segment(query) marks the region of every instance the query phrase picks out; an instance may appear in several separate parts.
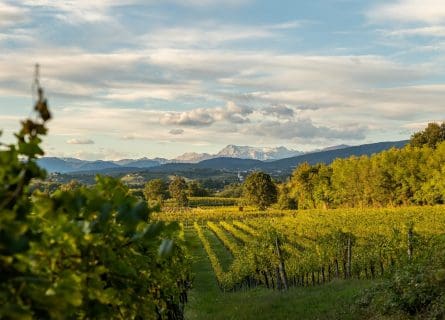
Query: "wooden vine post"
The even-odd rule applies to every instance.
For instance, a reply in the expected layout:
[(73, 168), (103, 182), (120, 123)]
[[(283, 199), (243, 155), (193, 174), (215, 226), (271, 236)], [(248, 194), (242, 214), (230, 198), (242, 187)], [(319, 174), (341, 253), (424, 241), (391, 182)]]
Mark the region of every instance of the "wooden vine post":
[(277, 253), (277, 254), (279, 261), (279, 273), (281, 277), (281, 279), (282, 287), (285, 289), (283, 290), (288, 290), (288, 283), (287, 276), (285, 268), (284, 260), (282, 256), (281, 248), (279, 239), (277, 238), (279, 237), (275, 237), (275, 242)]
[(408, 258), (411, 262), (413, 254), (413, 226), (411, 225), (408, 230), (407, 237), (407, 250)]
[(351, 240), (351, 236), (349, 233), (347, 240), (347, 278), (351, 278), (352, 262), (352, 247)]

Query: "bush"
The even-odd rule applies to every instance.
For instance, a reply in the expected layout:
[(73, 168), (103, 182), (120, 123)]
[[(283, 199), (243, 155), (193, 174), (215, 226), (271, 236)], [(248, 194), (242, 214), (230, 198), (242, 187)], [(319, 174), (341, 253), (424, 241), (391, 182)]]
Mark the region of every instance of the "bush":
[(378, 314), (394, 315), (402, 313), (408, 316), (414, 316), (427, 319), (444, 319), (445, 313), (445, 238), (439, 240), (433, 245), (431, 245), (432, 251), (425, 253), (415, 261), (410, 261), (404, 266), (394, 270), (392, 274), (380, 284), (364, 292), (357, 301), (357, 305), (361, 308), (367, 308)]

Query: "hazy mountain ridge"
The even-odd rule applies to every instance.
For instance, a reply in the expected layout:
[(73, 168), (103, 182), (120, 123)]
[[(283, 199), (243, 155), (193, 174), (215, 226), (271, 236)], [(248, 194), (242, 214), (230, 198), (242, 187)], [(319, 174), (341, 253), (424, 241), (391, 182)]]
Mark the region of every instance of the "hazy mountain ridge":
[[(255, 155), (259, 156), (259, 153), (255, 153), (257, 148), (247, 147), (229, 146), (220, 151), (219, 155), (212, 156), (208, 154), (188, 153), (184, 156), (179, 156), (180, 160), (169, 160), (161, 158), (152, 159), (144, 158), (134, 160), (130, 159), (125, 159), (117, 161), (87, 161), (70, 158), (45, 157), (38, 160), (38, 164), (50, 172), (71, 173), (76, 172), (108, 174), (106, 172), (128, 172), (144, 170), (173, 173), (176, 171), (202, 169), (237, 171), (253, 170), (257, 169), (272, 172), (278, 172), (287, 173), (300, 163), (307, 162), (311, 164), (320, 163), (329, 163), (338, 158), (345, 158), (353, 155), (358, 156), (365, 155), (369, 155), (389, 149), (393, 147), (400, 148), (407, 144), (408, 140), (402, 140), (404, 141), (384, 142), (354, 146), (349, 146), (343, 145), (327, 148), (323, 150), (310, 152), (276, 160), (268, 160), (248, 159), (236, 157), (233, 155), (250, 156)], [(285, 148), (277, 147), (279, 148), (271, 148), (273, 153), (277, 154), (277, 150), (283, 156), (287, 151), (292, 152)], [(211, 157), (195, 163), (191, 162), (194, 159)], [(221, 156), (227, 154), (232, 156)]]
[(108, 161), (98, 160), (94, 161), (82, 160), (71, 158), (45, 157), (38, 160), (38, 163), (49, 172), (58, 172), (63, 173), (94, 170), (102, 170), (122, 167), (125, 168), (150, 168), (170, 163), (198, 163), (202, 161), (223, 157), (232, 158), (260, 160), (276, 160), (301, 154), (304, 152), (288, 149), (282, 146), (278, 147), (256, 147), (244, 146), (228, 145), (216, 154), (189, 152), (185, 153), (173, 159), (157, 158), (152, 159), (145, 157), (138, 159), (123, 159), (115, 161)]
[(171, 160), (170, 162), (179, 163), (197, 163), (206, 160), (211, 159), (215, 157), (215, 155), (213, 155), (206, 153), (187, 152)]

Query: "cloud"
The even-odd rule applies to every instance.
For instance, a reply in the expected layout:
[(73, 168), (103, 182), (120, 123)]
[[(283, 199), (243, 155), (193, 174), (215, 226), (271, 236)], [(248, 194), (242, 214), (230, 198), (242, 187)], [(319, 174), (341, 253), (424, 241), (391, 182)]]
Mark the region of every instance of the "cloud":
[[(0, 56), (0, 90), (8, 90), (25, 95), (29, 95), (29, 81), (19, 75), (32, 74), (32, 67), (36, 60), (42, 65), (42, 80), (46, 87), (49, 95), (91, 100), (117, 102), (138, 102), (142, 100), (154, 100), (203, 102), (220, 100), (230, 95), (247, 96), (262, 100), (266, 105), (285, 104), (308, 108), (312, 108), (315, 102), (329, 99), (328, 95), (335, 95), (341, 91), (374, 86), (380, 87), (421, 80), (431, 74), (437, 73), (438, 69), (426, 64), (418, 64), (410, 65), (397, 63), (379, 56), (319, 56), (292, 54), (282, 55), (267, 51), (259, 52), (228, 50), (204, 50), (192, 49), (182, 50), (161, 48), (103, 53), (92, 53), (76, 48), (50, 48), (8, 52)], [(242, 101), (233, 101), (240, 105)]]
[[(169, 2), (184, 6), (205, 7), (213, 6), (214, 7), (219, 7), (223, 6), (236, 7), (245, 5), (253, 1), (251, 0), (166, 0)], [(157, 1), (152, 1), (155, 2)]]
[(373, 7), (367, 12), (367, 17), (374, 22), (392, 22), (396, 21), (403, 22), (420, 22), (432, 24), (445, 21), (445, 8), (443, 0), (398, 0), (398, 1), (381, 4)]
[(166, 114), (161, 117), (160, 122), (163, 124), (175, 125), (196, 126), (202, 126), (211, 125), (215, 120), (210, 109), (198, 108), (200, 109), (195, 109), (190, 111), (182, 112), (171, 112)]
[(242, 105), (238, 105), (230, 101), (224, 107), (208, 108), (199, 108), (188, 111), (180, 112), (168, 112), (161, 116), (160, 121), (161, 124), (172, 125), (195, 126), (208, 126), (217, 121), (225, 121), (238, 124), (249, 122), (247, 116), (253, 112), (253, 108)]
[(19, 0), (22, 4), (32, 8), (43, 9), (50, 12), (51, 15), (67, 23), (75, 24), (86, 23), (95, 23), (112, 22), (112, 9), (117, 8), (121, 8), (127, 6), (145, 6), (156, 5), (163, 2), (167, 2), (186, 7), (198, 8), (217, 7), (221, 6), (230, 7), (235, 7), (244, 5), (250, 2), (250, 0), (168, 0), (164, 1), (156, 0), (96, 0), (93, 1), (89, 0), (64, 1), (54, 0)]
[(83, 160), (96, 160), (98, 159), (108, 161), (114, 161), (132, 157), (132, 154), (118, 151), (108, 148), (99, 148), (98, 150), (94, 151), (86, 151), (84, 150), (76, 151), (65, 156), (68, 156)]
[(333, 140), (337, 139), (360, 140), (364, 139), (366, 128), (356, 126), (339, 129), (322, 126), (314, 124), (311, 119), (297, 119), (299, 120), (275, 121), (264, 121), (248, 127), (244, 129), (244, 133), (257, 136), (271, 136), (280, 139), (285, 139), (289, 140), (294, 139), (318, 139)]
[(0, 1), (0, 27), (3, 27), (16, 26), (21, 23), (26, 21), (27, 19), (27, 10), (23, 8), (6, 3), (2, 1)]
[(66, 141), (67, 144), (82, 144), (80, 145), (94, 144), (94, 141), (90, 139), (80, 139), (74, 138)]
[(175, 135), (180, 135), (184, 133), (184, 130), (182, 129), (173, 129), (169, 131), (170, 134)]
[(292, 21), (276, 24), (265, 24), (253, 25), (231, 24), (231, 25), (213, 22), (203, 22), (197, 23), (191, 26), (181, 26), (157, 28), (148, 34), (141, 37), (139, 41), (144, 43), (148, 43), (151, 48), (195, 48), (199, 47), (206, 48), (211, 48), (226, 45), (234, 42), (247, 41), (251, 42), (257, 40), (264, 41), (265, 38), (271, 38), (276, 39), (282, 31), (297, 28), (301, 26), (301, 22), (297, 21)]
[(134, 0), (95, 0), (93, 1), (85, 0), (67, 1), (51, 0), (22, 0), (21, 2), (28, 7), (36, 9), (43, 9), (48, 12), (53, 16), (68, 23), (81, 23), (85, 22), (92, 23), (99, 23), (110, 19), (109, 10), (114, 7), (122, 6), (126, 6), (138, 3), (140, 1)]
[(385, 31), (384, 34), (388, 36), (403, 37), (412, 37), (416, 36), (429, 37), (439, 37), (437, 38), (445, 37), (445, 26), (436, 25), (436, 26), (421, 27), (415, 28), (409, 28), (393, 30), (389, 31)]
[(262, 108), (262, 113), (266, 115), (270, 115), (274, 116), (278, 118), (292, 118), (294, 115), (294, 110), (284, 105), (273, 105), (273, 106)]

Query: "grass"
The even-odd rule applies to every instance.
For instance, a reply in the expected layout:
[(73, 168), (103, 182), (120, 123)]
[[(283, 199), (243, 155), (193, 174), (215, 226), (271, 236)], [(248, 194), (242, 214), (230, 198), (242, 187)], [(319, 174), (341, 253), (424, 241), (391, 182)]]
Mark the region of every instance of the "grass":
[[(194, 265), (195, 281), (189, 297), (189, 302), (186, 308), (186, 319), (253, 319), (257, 320), (266, 319), (357, 319), (366, 318), (353, 312), (351, 306), (357, 294), (363, 289), (370, 286), (372, 282), (363, 280), (335, 281), (326, 285), (307, 288), (292, 288), (286, 292), (281, 292), (260, 288), (244, 291), (222, 293), (218, 287), (210, 264), (198, 238), (191, 229), (186, 234), (194, 259)], [(213, 248), (225, 263), (226, 268), (229, 262), (230, 255), (211, 232), (207, 231), (206, 236), (208, 236)]]
[[(225, 247), (215, 234), (207, 228), (203, 228), (204, 234), (208, 240), (212, 248), (216, 254), (224, 271), (228, 270), (233, 259), (232, 255), (229, 250)], [(199, 248), (204, 255), (203, 260), (208, 263), (207, 257), (202, 247), (200, 249), (198, 246), (197, 254), (194, 255), (199, 256)], [(195, 272), (199, 273), (201, 269), (195, 268)], [(198, 241), (198, 245), (201, 246), (201, 242)], [(195, 233), (195, 238), (197, 238), (196, 235)]]

